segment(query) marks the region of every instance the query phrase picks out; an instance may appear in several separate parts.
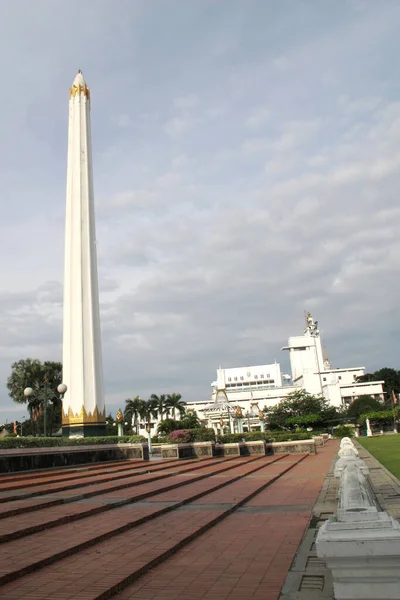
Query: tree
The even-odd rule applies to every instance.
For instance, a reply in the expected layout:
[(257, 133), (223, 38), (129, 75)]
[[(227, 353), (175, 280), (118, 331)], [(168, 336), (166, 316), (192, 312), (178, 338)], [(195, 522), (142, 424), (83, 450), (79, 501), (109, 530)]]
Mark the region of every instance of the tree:
[(330, 406), (325, 398), (321, 396), (312, 395), (304, 390), (300, 390), (291, 393), (277, 405), (265, 411), (267, 415), (268, 423), (271, 429), (289, 429), (301, 424), (305, 417), (311, 420), (313, 424), (318, 424), (323, 425), (329, 422), (333, 422), (338, 420), (338, 414), (335, 408)]
[(157, 403), (160, 420), (163, 420), (164, 413), (168, 418), (169, 414), (169, 408), (167, 402), (167, 398), (166, 394), (162, 394), (159, 396), (155, 395), (157, 394), (152, 394), (150, 398), (152, 400), (156, 401)]
[(186, 408), (186, 403), (180, 399), (183, 397), (179, 394), (174, 393), (172, 394), (168, 394), (167, 397), (166, 406), (168, 407), (168, 411), (171, 411), (173, 418), (176, 419), (176, 414), (178, 411), (181, 419), (185, 413)]
[(201, 424), (199, 419), (195, 411), (191, 410), (186, 412), (186, 413), (180, 422), (180, 428), (185, 429), (196, 429), (201, 427)]
[(111, 436), (116, 435), (117, 433), (115, 425), (114, 427), (115, 420), (113, 416), (110, 412), (106, 418), (106, 424), (107, 434)]
[(157, 429), (157, 433), (165, 436), (170, 434), (172, 431), (176, 430), (181, 429), (180, 425), (180, 421), (177, 421), (173, 419), (167, 418), (159, 423)]
[[(46, 402), (46, 409), (50, 406), (50, 413), (48, 421), (50, 425), (50, 434), (52, 434), (53, 425), (57, 426), (61, 426), (61, 411), (62, 403), (57, 388), (62, 381), (62, 364), (58, 362), (46, 361), (42, 364), (40, 360), (27, 358), (13, 363), (11, 367), (11, 374), (8, 378), (7, 385), (9, 392), (9, 396), (16, 402), (22, 404), (28, 402), (28, 409), (32, 423), (37, 425), (39, 418), (42, 414)], [(27, 386), (33, 388), (33, 394), (29, 403), (23, 392)]]
[(130, 399), (125, 399), (124, 420), (125, 420), (132, 424), (135, 430), (135, 433), (138, 434), (139, 417), (140, 417), (143, 401), (139, 396), (134, 397), (136, 398)]
[(365, 413), (378, 411), (383, 409), (383, 405), (379, 403), (376, 399), (371, 396), (366, 395), (362, 395), (355, 399), (349, 406), (347, 410), (347, 416), (353, 419), (358, 422), (361, 415)]
[(384, 380), (384, 391), (386, 395), (385, 402), (390, 405), (392, 404), (392, 393), (394, 392), (398, 398), (400, 391), (400, 371), (395, 369), (391, 368), (384, 367), (372, 373), (367, 373), (364, 375), (357, 378), (357, 382), (364, 382), (377, 381)]
[(139, 412), (140, 418), (144, 422), (146, 426), (150, 426), (152, 419), (157, 419), (158, 413), (158, 402), (151, 398), (146, 401), (142, 401), (141, 407)]

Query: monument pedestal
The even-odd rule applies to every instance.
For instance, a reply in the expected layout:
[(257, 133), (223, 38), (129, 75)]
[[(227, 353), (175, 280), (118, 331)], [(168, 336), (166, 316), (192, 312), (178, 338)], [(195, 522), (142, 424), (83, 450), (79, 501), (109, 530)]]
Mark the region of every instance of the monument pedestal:
[(95, 437), (93, 436), (103, 437), (107, 435), (107, 429), (106, 424), (97, 423), (92, 425), (86, 424), (80, 426), (74, 427), (67, 425), (62, 427), (62, 435), (70, 438), (74, 438)]
[(375, 516), (370, 515), (371, 520), (356, 521), (356, 516), (349, 522), (336, 522), (328, 521), (321, 527), (316, 544), (318, 557), (323, 559), (332, 574), (335, 600), (400, 600), (400, 524), (385, 513), (376, 512)]

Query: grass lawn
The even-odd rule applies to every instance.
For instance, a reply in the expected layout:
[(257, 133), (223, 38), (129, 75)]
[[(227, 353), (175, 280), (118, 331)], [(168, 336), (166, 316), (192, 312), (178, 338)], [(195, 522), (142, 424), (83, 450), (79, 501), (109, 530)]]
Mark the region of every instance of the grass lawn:
[(356, 439), (363, 446), (390, 471), (398, 478), (400, 479), (400, 434), (369, 438), (367, 437), (362, 437)]

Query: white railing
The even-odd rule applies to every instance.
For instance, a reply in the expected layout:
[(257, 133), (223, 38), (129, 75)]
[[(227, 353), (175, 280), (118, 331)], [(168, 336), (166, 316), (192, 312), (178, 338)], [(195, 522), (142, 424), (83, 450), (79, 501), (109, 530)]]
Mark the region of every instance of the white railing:
[(359, 456), (357, 449), (349, 438), (342, 438), (338, 459), (335, 465), (334, 475), (340, 479), (337, 515), (324, 523), (318, 533), (316, 542), (317, 554), (332, 572), (335, 600), (400, 600), (400, 524), (380, 509), (370, 484), (368, 467)]

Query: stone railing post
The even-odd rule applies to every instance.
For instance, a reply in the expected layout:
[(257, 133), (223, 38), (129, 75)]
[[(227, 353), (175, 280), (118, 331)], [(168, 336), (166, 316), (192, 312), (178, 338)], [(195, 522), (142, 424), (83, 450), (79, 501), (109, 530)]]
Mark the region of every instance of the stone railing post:
[(349, 439), (343, 439), (335, 467), (335, 476), (340, 478), (339, 501), (337, 515), (324, 523), (319, 531), (316, 542), (317, 554), (332, 572), (335, 600), (400, 600), (400, 524), (385, 512), (380, 511), (368, 479), (368, 468), (358, 456), (357, 450)]

